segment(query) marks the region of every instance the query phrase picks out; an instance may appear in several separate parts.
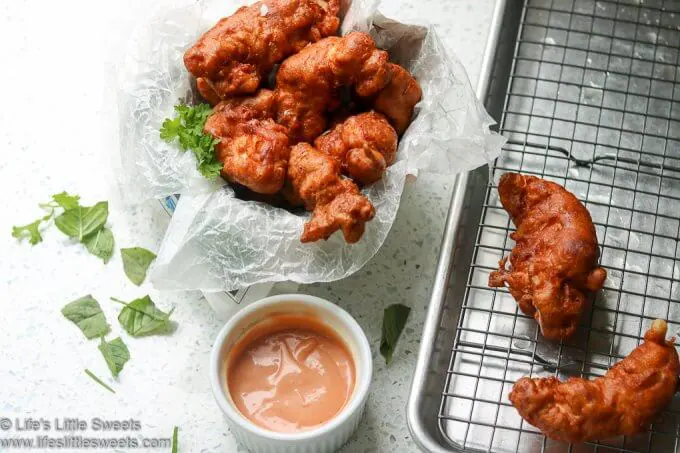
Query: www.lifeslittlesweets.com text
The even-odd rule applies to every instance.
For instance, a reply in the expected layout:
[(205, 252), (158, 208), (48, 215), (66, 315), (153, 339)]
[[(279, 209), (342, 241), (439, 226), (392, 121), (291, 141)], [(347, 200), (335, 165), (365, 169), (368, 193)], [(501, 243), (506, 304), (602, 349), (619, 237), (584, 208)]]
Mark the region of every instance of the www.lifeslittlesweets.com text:
[[(132, 419), (120, 420), (108, 420), (96, 417), (87, 420), (78, 418), (20, 418), (0, 417), (0, 452), (3, 448), (12, 449), (32, 448), (41, 449), (81, 449), (124, 448), (130, 449), (141, 448), (169, 448), (172, 444), (171, 438), (149, 438), (141, 436), (142, 425), (140, 421)], [(59, 432), (61, 435), (49, 435), (45, 432)], [(82, 435), (86, 431), (91, 431), (95, 435)]]

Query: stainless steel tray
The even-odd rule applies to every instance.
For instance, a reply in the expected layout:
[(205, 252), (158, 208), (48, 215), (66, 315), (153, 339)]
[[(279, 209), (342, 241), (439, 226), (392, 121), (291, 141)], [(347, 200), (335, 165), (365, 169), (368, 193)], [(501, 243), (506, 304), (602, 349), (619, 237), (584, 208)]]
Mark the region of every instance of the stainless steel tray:
[[(503, 156), (491, 167), (457, 177), (407, 409), (407, 422), (415, 440), (425, 451), (554, 452), (680, 452), (680, 397), (676, 399), (645, 434), (602, 442), (573, 445), (551, 441), (520, 418), (506, 397), (514, 382), (521, 376), (597, 377), (632, 350), (654, 318), (668, 319), (671, 334), (680, 331), (680, 0), (498, 0), (478, 91), (508, 140)], [(586, 203), (595, 221), (602, 252), (601, 260), (610, 277), (573, 338), (556, 344), (542, 339), (534, 321), (520, 313), (507, 290), (487, 288), (488, 274), (514, 245), (508, 236), (513, 227), (499, 202), (495, 182), (506, 170), (541, 176), (564, 185)]]

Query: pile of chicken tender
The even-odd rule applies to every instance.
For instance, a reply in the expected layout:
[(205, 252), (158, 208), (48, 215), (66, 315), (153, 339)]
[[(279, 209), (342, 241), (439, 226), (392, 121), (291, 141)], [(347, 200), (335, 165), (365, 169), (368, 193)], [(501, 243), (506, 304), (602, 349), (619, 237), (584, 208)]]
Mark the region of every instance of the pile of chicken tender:
[(327, 238), (340, 229), (347, 243), (356, 243), (375, 214), (375, 208), (359, 189), (381, 179), (387, 167), (395, 161), (398, 139), (410, 124), (415, 106), (422, 97), (422, 90), (411, 74), (400, 66), (389, 61), (388, 52), (378, 49), (369, 34), (357, 32), (338, 37), (340, 0), (264, 0), (238, 10), (232, 15), (222, 19), (187, 50), (184, 56), (185, 66), (194, 77), (198, 93), (214, 108), (203, 130), (219, 141), (214, 148), (223, 167), (220, 174), (238, 190), (249, 192), (254, 200), (305, 209), (313, 212), (300, 237), (301, 242), (312, 242)]

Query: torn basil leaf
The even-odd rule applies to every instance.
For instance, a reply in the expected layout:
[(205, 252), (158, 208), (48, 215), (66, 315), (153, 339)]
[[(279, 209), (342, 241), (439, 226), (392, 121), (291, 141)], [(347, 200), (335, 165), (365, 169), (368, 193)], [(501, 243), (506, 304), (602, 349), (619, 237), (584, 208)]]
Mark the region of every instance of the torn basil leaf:
[(85, 207), (79, 206), (65, 210), (65, 212), (55, 218), (55, 224), (59, 230), (68, 236), (77, 239), (82, 242), (84, 238), (94, 233), (103, 227), (108, 217), (108, 202), (104, 201), (98, 203), (91, 207)]
[(113, 376), (117, 377), (130, 357), (128, 348), (119, 337), (107, 343), (102, 336), (99, 348)]
[(405, 325), (411, 309), (405, 305), (399, 304), (389, 305), (384, 311), (382, 330), (382, 336), (380, 346), (380, 353), (385, 358), (386, 364), (391, 363), (394, 351), (400, 336)]
[(121, 325), (131, 336), (136, 337), (155, 334), (160, 334), (169, 332), (171, 328), (171, 323), (169, 319), (174, 309), (167, 313), (162, 311), (157, 308), (149, 296), (146, 296), (128, 303), (113, 298), (111, 299), (126, 306), (119, 313), (118, 319)]
[(87, 237), (83, 241), (88, 251), (92, 254), (102, 259), (105, 264), (109, 261), (113, 254), (114, 244), (114, 238), (111, 230), (105, 227), (103, 227), (98, 231)]
[(121, 249), (121, 256), (123, 261), (124, 271), (127, 276), (134, 284), (138, 286), (142, 284), (146, 277), (147, 270), (152, 262), (156, 257), (154, 253), (144, 248), (138, 247), (130, 248)]
[(110, 328), (103, 313), (99, 304), (91, 295), (87, 295), (68, 304), (62, 308), (62, 314), (68, 319), (77, 325), (83, 333), (89, 339), (104, 336), (109, 332)]

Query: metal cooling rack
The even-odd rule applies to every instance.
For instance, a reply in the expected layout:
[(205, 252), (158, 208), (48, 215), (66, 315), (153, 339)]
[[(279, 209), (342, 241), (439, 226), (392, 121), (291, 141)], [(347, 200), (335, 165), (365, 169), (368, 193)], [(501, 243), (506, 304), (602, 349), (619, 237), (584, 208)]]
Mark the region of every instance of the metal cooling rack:
[[(670, 333), (680, 333), (680, 62), (680, 0), (629, 0), (623, 1), (525, 0), (500, 129), (509, 140), (502, 157), (493, 166), (486, 197), (439, 412), (439, 429), (447, 441), (459, 449), (501, 452), (680, 452), (680, 398), (676, 399), (645, 434), (602, 442), (573, 445), (551, 441), (521, 419), (506, 397), (515, 381), (523, 376), (597, 377), (635, 348), (654, 318), (667, 319)], [(584, 202), (593, 217), (601, 247), (601, 262), (608, 272), (608, 281), (572, 339), (554, 344), (543, 339), (534, 320), (522, 314), (506, 289), (492, 289), (487, 286), (488, 276), (514, 245), (508, 236), (513, 228), (498, 199), (496, 181), (506, 170), (536, 175), (562, 184)]]

